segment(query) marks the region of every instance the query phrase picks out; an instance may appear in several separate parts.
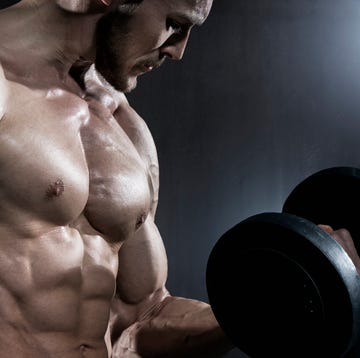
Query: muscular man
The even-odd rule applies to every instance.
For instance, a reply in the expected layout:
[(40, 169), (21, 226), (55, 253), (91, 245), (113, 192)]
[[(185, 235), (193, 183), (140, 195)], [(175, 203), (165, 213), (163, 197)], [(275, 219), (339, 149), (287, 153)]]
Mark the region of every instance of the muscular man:
[[(166, 58), (181, 59), (192, 26), (205, 22), (213, 0), (151, 0), (115, 1), (105, 10), (109, 2), (105, 0), (23, 0), (18, 4), (0, 12), (0, 196), (0, 357), (32, 358), (129, 357), (205, 357), (218, 356), (230, 348), (208, 305), (198, 301), (170, 296), (165, 287), (167, 272), (166, 254), (154, 221), (158, 191), (158, 165), (155, 146), (146, 124), (129, 105), (123, 93), (134, 89), (138, 76), (160, 65)], [(107, 11), (97, 27), (96, 71), (94, 65), (74, 82), (68, 70), (79, 57), (90, 58), (94, 50), (95, 27), (103, 11)]]
[(170, 296), (165, 287), (167, 275), (167, 260), (162, 241), (154, 222), (158, 193), (158, 165), (155, 147), (149, 131), (144, 122), (129, 105), (123, 93), (134, 88), (137, 76), (160, 65), (166, 57), (178, 60), (182, 57), (191, 28), (204, 22), (209, 13), (212, 0), (150, 0), (113, 3), (99, 24), (97, 38), (97, 66), (103, 76), (92, 66), (86, 73), (80, 87), (68, 74), (70, 66), (80, 57), (89, 57), (93, 49), (95, 26), (100, 16), (98, 12), (108, 5), (107, 1), (41, 0), (25, 0), (0, 12), (0, 181), (0, 357), (32, 358), (53, 357), (70, 358), (75, 357), (123, 357), (205, 357), (218, 356), (230, 348), (208, 305), (198, 301)]
[[(121, 357), (132, 351), (144, 356), (195, 357), (210, 357), (219, 353), (227, 345), (216, 325), (208, 306), (203, 303), (169, 296), (164, 287), (166, 276), (166, 259), (160, 238), (154, 223), (158, 188), (158, 165), (154, 143), (144, 122), (129, 105), (123, 94), (135, 88), (138, 76), (160, 66), (166, 57), (175, 60), (182, 59), (191, 28), (195, 25), (203, 23), (209, 12), (213, 0), (176, 0), (170, 1), (158, 0), (129, 1), (115, 11), (110, 11), (98, 22), (97, 33), (96, 70), (93, 65), (85, 75), (81, 85), (85, 92), (91, 114), (89, 122), (81, 128), (81, 134), (89, 169), (90, 185), (90, 195), (87, 205), (90, 210), (85, 211), (86, 225), (99, 234), (106, 233), (111, 237), (117, 237), (130, 223), (130, 232), (134, 226), (140, 228), (134, 233), (127, 234), (119, 253), (116, 299), (112, 301), (110, 324), (114, 356)], [(359, 269), (360, 261), (348, 232), (344, 230), (333, 231), (331, 227), (322, 225), (346, 250)], [(118, 221), (121, 216), (119, 211), (124, 204), (129, 209), (128, 199), (134, 202), (135, 198), (139, 198), (134, 207), (133, 218), (127, 216), (124, 222)], [(150, 187), (150, 204), (142, 198), (144, 187), (146, 193)], [(144, 167), (148, 183), (143, 179)]]

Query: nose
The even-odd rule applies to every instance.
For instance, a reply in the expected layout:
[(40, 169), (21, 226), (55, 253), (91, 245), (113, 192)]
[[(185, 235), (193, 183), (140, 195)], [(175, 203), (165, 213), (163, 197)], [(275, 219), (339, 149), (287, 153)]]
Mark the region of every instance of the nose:
[(187, 44), (189, 38), (189, 34), (187, 34), (187, 35), (180, 39), (176, 39), (172, 40), (171, 38), (162, 46), (160, 48), (160, 52), (163, 56), (167, 56), (169, 58), (173, 60), (181, 60), (184, 54)]

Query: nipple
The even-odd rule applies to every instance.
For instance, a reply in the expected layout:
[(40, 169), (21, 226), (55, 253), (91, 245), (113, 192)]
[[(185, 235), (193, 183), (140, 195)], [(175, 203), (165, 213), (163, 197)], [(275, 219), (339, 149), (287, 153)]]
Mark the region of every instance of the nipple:
[(48, 198), (52, 198), (61, 196), (64, 191), (65, 187), (63, 181), (60, 179), (59, 179), (53, 183), (49, 185), (46, 191), (46, 195)]

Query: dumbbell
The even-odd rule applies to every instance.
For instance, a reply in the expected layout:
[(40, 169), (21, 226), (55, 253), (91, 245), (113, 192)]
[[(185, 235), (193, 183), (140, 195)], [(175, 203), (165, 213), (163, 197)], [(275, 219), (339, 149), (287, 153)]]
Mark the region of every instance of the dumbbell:
[(206, 282), (209, 301), (217, 320), (233, 344), (252, 358), (265, 357), (317, 357), (360, 357), (360, 280), (353, 263), (340, 244), (317, 225), (321, 224), (330, 225), (334, 229), (346, 228), (351, 234), (358, 249), (360, 241), (360, 169), (349, 167), (331, 167), (313, 174), (297, 185), (287, 198), (280, 213), (263, 213), (249, 217), (226, 232), (216, 243), (211, 252), (207, 263)]

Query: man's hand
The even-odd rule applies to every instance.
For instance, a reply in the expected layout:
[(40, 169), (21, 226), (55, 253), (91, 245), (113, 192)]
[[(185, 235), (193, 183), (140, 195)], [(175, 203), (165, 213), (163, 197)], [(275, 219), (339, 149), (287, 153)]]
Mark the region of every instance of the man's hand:
[(320, 228), (329, 234), (341, 245), (348, 255), (353, 262), (359, 274), (360, 274), (360, 258), (357, 251), (352, 238), (348, 230), (344, 229), (342, 229), (334, 230), (331, 226), (327, 225), (318, 225)]
[(113, 345), (112, 354), (112, 358), (131, 358), (144, 357), (179, 358), (196, 358), (200, 357), (215, 358), (221, 357), (235, 347), (230, 342), (218, 324), (209, 305), (203, 302), (177, 297), (169, 296), (159, 305), (157, 305), (155, 311), (147, 311), (146, 318), (138, 321), (124, 331), (121, 336)]

